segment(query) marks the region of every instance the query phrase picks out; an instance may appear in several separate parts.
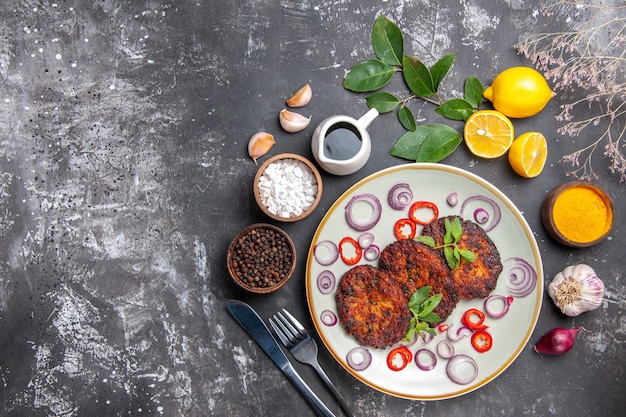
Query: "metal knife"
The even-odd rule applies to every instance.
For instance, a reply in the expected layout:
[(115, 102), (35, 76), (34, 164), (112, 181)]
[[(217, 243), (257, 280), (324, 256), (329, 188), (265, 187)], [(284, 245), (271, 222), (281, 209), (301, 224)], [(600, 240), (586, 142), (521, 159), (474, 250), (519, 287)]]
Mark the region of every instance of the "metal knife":
[(229, 312), (235, 319), (251, 336), (301, 393), (318, 416), (323, 417), (336, 417), (316, 395), (295, 370), (261, 318), (248, 304), (237, 300), (231, 300), (227, 302), (226, 307)]

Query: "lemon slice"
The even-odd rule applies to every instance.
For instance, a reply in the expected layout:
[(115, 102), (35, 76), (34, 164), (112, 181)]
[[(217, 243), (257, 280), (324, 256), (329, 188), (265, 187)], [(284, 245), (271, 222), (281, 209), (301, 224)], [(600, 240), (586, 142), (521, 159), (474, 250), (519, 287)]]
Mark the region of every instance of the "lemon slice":
[(519, 136), (512, 144), (508, 156), (509, 162), (514, 171), (521, 176), (527, 178), (533, 178), (539, 175), (543, 170), (547, 157), (547, 142), (544, 136), (538, 132), (528, 132)]
[(484, 158), (491, 159), (499, 157), (505, 154), (513, 142), (514, 136), (514, 130), (512, 122), (503, 114), (494, 110), (481, 110), (474, 113), (467, 119), (464, 129), (464, 136), (465, 142), (470, 151), (475, 155)]

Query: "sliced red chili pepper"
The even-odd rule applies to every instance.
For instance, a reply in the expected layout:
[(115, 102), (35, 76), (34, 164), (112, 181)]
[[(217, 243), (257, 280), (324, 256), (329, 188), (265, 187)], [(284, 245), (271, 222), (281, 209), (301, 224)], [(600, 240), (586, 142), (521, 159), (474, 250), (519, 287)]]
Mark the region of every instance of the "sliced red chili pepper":
[[(415, 237), (417, 227), (414, 221), (408, 218), (402, 218), (395, 222), (394, 229), (394, 234), (397, 239), (410, 239)], [(406, 232), (408, 228), (408, 233)]]
[(483, 330), (489, 327), (483, 323), (486, 317), (485, 313), (475, 308), (469, 308), (463, 315), (461, 320), (463, 325), (469, 328), (473, 331)]
[(479, 330), (472, 334), (471, 343), (475, 350), (480, 353), (483, 353), (491, 349), (493, 341), (491, 334), (484, 330)]
[[(431, 223), (439, 217), (439, 211), (437, 206), (435, 203), (427, 201), (417, 201), (410, 206), (409, 211), (409, 218), (416, 223), (421, 225), (425, 225)], [(417, 214), (418, 210), (426, 208), (433, 212), (433, 216), (426, 220), (419, 219)]]
[(387, 365), (391, 370), (395, 371), (399, 371), (405, 368), (412, 360), (412, 353), (407, 347), (401, 346), (390, 351), (387, 357)]
[(449, 325), (447, 324), (442, 324), (437, 327), (439, 331), (440, 332), (442, 333), (447, 331), (449, 327)]
[[(350, 266), (357, 264), (360, 260), (362, 256), (362, 250), (360, 246), (356, 240), (351, 237), (344, 237), (340, 242), (338, 247), (341, 259), (344, 263)], [(344, 245), (349, 245), (353, 246), (354, 250), (354, 256), (348, 258), (344, 253)]]

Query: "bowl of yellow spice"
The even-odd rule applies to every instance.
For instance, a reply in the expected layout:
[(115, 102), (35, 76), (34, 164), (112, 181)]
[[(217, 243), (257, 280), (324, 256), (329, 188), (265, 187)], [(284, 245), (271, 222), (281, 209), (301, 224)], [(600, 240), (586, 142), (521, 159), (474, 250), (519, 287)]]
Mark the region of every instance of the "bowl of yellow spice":
[(613, 203), (609, 194), (602, 188), (592, 183), (584, 181), (571, 181), (558, 186), (549, 193), (542, 206), (542, 221), (549, 234), (557, 241), (570, 247), (581, 248), (593, 246), (604, 240), (612, 230), (614, 218)]

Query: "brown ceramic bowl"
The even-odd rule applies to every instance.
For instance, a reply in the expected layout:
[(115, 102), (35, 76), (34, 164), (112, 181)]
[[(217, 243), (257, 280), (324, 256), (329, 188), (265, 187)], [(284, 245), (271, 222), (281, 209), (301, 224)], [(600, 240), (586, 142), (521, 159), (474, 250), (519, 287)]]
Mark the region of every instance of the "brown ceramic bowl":
[[(236, 284), (242, 288), (253, 293), (262, 294), (273, 292), (283, 286), (292, 276), (296, 266), (296, 252), (294, 244), (288, 234), (278, 227), (263, 223), (258, 223), (247, 227), (237, 234), (232, 241), (227, 252), (227, 266), (231, 277)], [(263, 237), (271, 243), (267, 244), (258, 242)], [(271, 252), (273, 256), (264, 256), (264, 254)]]
[[(548, 194), (543, 203), (541, 213), (543, 225), (549, 234), (558, 242), (567, 246), (577, 248), (583, 248), (592, 246), (597, 244), (604, 240), (610, 233), (613, 227), (614, 215), (613, 203), (609, 194), (602, 188), (592, 183), (584, 181), (571, 181), (558, 186)], [(580, 188), (594, 199), (598, 199), (604, 204), (606, 221), (596, 227), (587, 227), (594, 232), (587, 240), (571, 231), (567, 231), (560, 222), (555, 220), (555, 206), (559, 197), (575, 188)], [(577, 227), (585, 227), (586, 217), (589, 213), (585, 213), (585, 203), (581, 204), (571, 204), (567, 206), (571, 220), (581, 219), (575, 222)], [(564, 204), (562, 201), (558, 204)]]
[[(321, 176), (315, 165), (309, 160), (299, 155), (291, 153), (283, 153), (270, 158), (259, 167), (254, 180), (254, 194), (257, 204), (266, 215), (275, 220), (283, 222), (294, 222), (305, 218), (313, 212), (319, 203), (322, 195), (323, 187)], [(317, 191), (313, 202), (305, 211), (300, 214), (287, 217), (283, 217), (278, 213), (273, 213), (266, 205), (259, 186), (259, 183), (266, 169), (272, 164), (281, 160), (290, 160), (299, 161), (303, 166), (309, 170), (317, 183)]]

